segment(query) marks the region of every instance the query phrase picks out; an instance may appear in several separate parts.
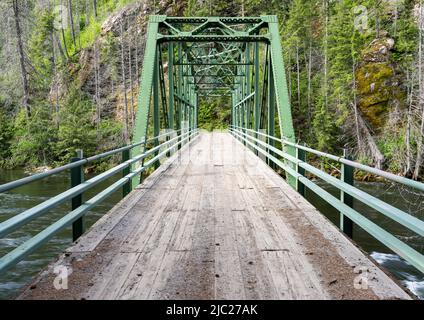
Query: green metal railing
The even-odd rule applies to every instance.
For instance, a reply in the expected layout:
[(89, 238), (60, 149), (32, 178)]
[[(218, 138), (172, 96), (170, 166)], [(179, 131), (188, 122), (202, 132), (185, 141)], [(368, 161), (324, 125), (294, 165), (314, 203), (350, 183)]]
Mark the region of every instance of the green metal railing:
[[(230, 131), (233, 136), (257, 153), (262, 155), (296, 179), (296, 189), (304, 196), (304, 188), (306, 187), (340, 212), (341, 220), (341, 229), (351, 236), (351, 230), (343, 230), (350, 222), (354, 223), (408, 262), (424, 274), (424, 256), (420, 253), (352, 208), (353, 201), (346, 201), (347, 197), (357, 200), (372, 208), (420, 236), (424, 236), (424, 221), (417, 218), (353, 186), (353, 170), (357, 169), (374, 174), (420, 191), (424, 191), (424, 184), (355, 162), (351, 160), (315, 150), (295, 143), (246, 128), (231, 126)], [(342, 178), (338, 179), (306, 162), (306, 153), (338, 162), (342, 165)], [(306, 171), (338, 189), (341, 193), (341, 199), (337, 198), (306, 177)], [(288, 147), (295, 148), (297, 156), (293, 156), (284, 151)], [(274, 146), (272, 142), (278, 142), (282, 144), (282, 151)], [(346, 171), (351, 173), (346, 175)]]
[[(124, 196), (131, 191), (131, 181), (177, 148), (195, 139), (198, 135), (198, 129), (178, 131), (182, 133), (170, 139), (170, 133), (166, 133), (145, 141), (133, 144), (88, 158), (75, 160), (68, 164), (43, 173), (37, 174), (12, 182), (0, 185), (0, 193), (9, 191), (32, 182), (66, 171), (71, 170), (72, 187), (61, 193), (0, 223), (0, 239), (48, 212), (52, 209), (67, 201), (72, 200), (72, 210), (64, 216), (16, 248), (0, 258), (0, 274), (15, 265), (48, 241), (56, 234), (71, 225), (73, 230), (73, 239), (76, 240), (84, 231), (84, 224), (82, 220), (87, 212), (107, 198), (113, 193), (122, 188)], [(86, 181), (81, 180), (84, 165), (93, 161), (103, 159), (118, 153), (122, 153), (122, 162), (118, 165)], [(96, 185), (121, 172), (123, 174), (121, 178), (87, 201), (82, 202), (82, 194)], [(164, 136), (168, 137), (167, 141), (131, 158), (130, 151), (136, 147), (147, 146), (147, 142), (153, 142)], [(135, 169), (131, 172), (132, 165)]]

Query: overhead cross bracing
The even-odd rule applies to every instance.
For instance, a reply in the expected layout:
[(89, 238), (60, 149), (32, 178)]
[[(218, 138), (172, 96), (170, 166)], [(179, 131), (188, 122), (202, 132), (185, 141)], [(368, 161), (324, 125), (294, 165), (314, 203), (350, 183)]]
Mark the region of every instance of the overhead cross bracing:
[[(150, 109), (153, 115), (153, 136), (159, 134), (160, 129), (179, 130), (184, 126), (191, 128), (197, 127), (199, 102), (199, 97), (228, 96), (231, 101), (231, 125), (244, 127), (248, 129), (263, 130), (270, 135), (275, 135), (275, 127), (279, 128), (278, 134), (290, 141), (294, 141), (294, 132), (286, 82), (277, 18), (273, 16), (231, 18), (225, 17), (185, 18), (161, 16), (152, 16), (149, 22), (145, 57), (141, 82), (140, 98), (134, 135), (134, 142), (146, 136)], [(287, 151), (294, 156), (296, 151), (288, 146)], [(295, 183), (288, 173), (290, 184)], [(139, 182), (135, 181), (134, 186)]]

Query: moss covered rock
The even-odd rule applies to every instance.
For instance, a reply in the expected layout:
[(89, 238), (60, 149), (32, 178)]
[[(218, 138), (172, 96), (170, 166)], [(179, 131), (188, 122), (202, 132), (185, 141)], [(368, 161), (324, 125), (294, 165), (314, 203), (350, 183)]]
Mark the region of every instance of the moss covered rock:
[(400, 75), (396, 72), (396, 67), (390, 58), (390, 51), (394, 45), (394, 40), (387, 38), (374, 40), (362, 54), (361, 63), (357, 69), (356, 74), (356, 81), (358, 97), (358, 106), (362, 113), (374, 130), (379, 130), (384, 126), (391, 111), (394, 105), (399, 106), (403, 96), (403, 91), (400, 85)]

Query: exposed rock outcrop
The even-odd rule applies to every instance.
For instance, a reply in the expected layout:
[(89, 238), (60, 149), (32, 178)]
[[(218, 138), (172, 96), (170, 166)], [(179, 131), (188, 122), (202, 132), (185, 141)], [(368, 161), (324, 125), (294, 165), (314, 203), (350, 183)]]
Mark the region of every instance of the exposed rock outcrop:
[[(100, 34), (92, 45), (81, 50), (74, 58), (77, 62), (68, 64), (69, 73), (75, 79), (74, 84), (84, 93), (96, 100), (96, 90), (102, 116), (111, 117), (121, 120), (124, 107), (124, 90), (122, 74), (121, 43), (124, 47), (124, 59), (127, 94), (128, 100), (135, 105), (128, 107), (136, 109), (137, 105), (138, 78), (141, 74), (148, 17), (153, 14), (160, 14), (172, 16), (182, 15), (186, 1), (161, 0), (156, 2), (156, 9), (152, 6), (153, 1), (147, 0), (141, 0), (124, 7), (106, 18), (101, 25)], [(67, 91), (67, 80), (63, 78), (57, 78), (53, 84), (50, 96), (51, 101), (56, 101), (56, 98), (65, 99)], [(129, 68), (131, 64), (131, 80)]]
[(359, 103), (358, 106), (360, 110), (373, 130), (377, 131), (384, 126), (388, 118), (389, 114), (395, 107), (399, 107), (405, 93), (402, 84), (402, 75), (398, 72), (395, 64), (391, 59), (391, 51), (394, 47), (395, 43), (393, 39), (389, 38), (375, 39), (364, 52), (361, 58), (361, 62), (356, 72), (356, 77)]

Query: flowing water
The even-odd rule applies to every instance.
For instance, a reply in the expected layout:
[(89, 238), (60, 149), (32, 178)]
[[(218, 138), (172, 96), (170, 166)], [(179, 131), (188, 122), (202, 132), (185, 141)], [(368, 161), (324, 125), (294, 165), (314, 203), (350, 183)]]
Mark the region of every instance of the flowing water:
[[(353, 233), (353, 240), (376, 261), (391, 273), (421, 299), (424, 299), (424, 274), (423, 274), (379, 242), (358, 226), (354, 224)], [(393, 184), (356, 182), (355, 186), (364, 191), (396, 207), (417, 217), (424, 221), (424, 194), (405, 187)], [(354, 209), (419, 252), (424, 253), (424, 239), (364, 204), (355, 200), (354, 203)], [(311, 191), (306, 190), (306, 198), (313, 204), (331, 221), (335, 224), (339, 225), (340, 217), (339, 212), (333, 208)], [(339, 197), (339, 191), (320, 180), (315, 182), (335, 196)]]
[[(13, 297), (18, 292), (21, 287), (27, 283), (44, 267), (56, 257), (62, 251), (72, 243), (72, 237), (71, 226), (58, 234), (46, 244), (4, 274), (0, 276), (0, 299), (5, 299)], [(70, 187), (70, 180), (68, 174), (62, 173), (21, 187), (4, 194), (0, 194), (0, 222), (5, 220), (64, 191)], [(0, 240), (0, 256), (2, 256), (24, 242), (50, 224), (58, 220), (70, 211), (70, 204), (68, 200), (67, 203), (59, 206), (31, 222), (27, 225), (1, 239)], [(108, 198), (90, 211), (87, 212), (85, 220), (86, 228), (89, 227), (116, 204), (122, 198), (122, 191), (118, 190)], [(12, 170), (0, 171), (0, 184), (18, 179), (28, 175), (22, 170)], [(94, 187), (94, 188), (84, 193), (83, 200), (89, 199), (97, 193), (104, 189), (120, 177), (119, 174)]]
[[(4, 274), (0, 276), (0, 300), (14, 297), (22, 286), (29, 282), (38, 272), (50, 262), (65, 248), (71, 244), (71, 229), (69, 228), (60, 233), (34, 253)], [(64, 173), (21, 187), (5, 194), (0, 194), (0, 222), (5, 220), (67, 189), (70, 183), (68, 174)], [(424, 299), (424, 275), (375, 240), (359, 227), (354, 226), (354, 240), (379, 263), (391, 272), (411, 290), (420, 297)], [(359, 188), (424, 220), (424, 210), (422, 206), (424, 195), (415, 193), (410, 190), (380, 183), (356, 183)], [(56, 221), (70, 210), (70, 205), (68, 203), (58, 207), (15, 232), (0, 240), (0, 257), (24, 242), (50, 224)], [(365, 205), (355, 202), (355, 209), (359, 211), (419, 251), (424, 252), (424, 240), (401, 227)], [(121, 199), (121, 191), (117, 191), (102, 203), (86, 214), (86, 227), (90, 226)], [(339, 213), (311, 192), (307, 192), (307, 198), (329, 219), (334, 223), (339, 224)], [(0, 184), (21, 178), (27, 175), (23, 170), (0, 171)], [(117, 180), (119, 175), (100, 184), (85, 194), (83, 199), (87, 199)], [(337, 196), (337, 191), (323, 183), (317, 182), (330, 192)]]

